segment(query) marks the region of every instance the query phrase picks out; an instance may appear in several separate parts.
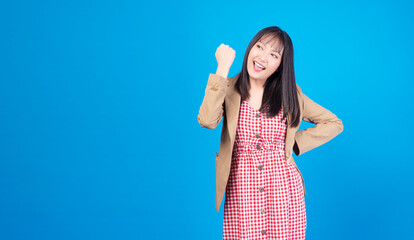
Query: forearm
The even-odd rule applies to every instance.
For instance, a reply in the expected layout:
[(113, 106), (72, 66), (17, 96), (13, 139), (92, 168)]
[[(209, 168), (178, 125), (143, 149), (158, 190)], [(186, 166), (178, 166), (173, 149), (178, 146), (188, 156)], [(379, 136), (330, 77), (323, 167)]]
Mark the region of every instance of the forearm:
[(224, 100), (226, 91), (226, 87), (228, 84), (228, 79), (223, 76), (227, 76), (227, 72), (218, 69), (216, 74), (210, 74), (205, 91), (204, 98), (199, 110), (198, 119), (200, 126), (211, 129), (214, 129), (220, 122), (223, 116), (224, 110)]
[(313, 127), (302, 130), (296, 132), (295, 137), (295, 146), (294, 151), (296, 155), (300, 155), (323, 144), (327, 142), (335, 137), (343, 131), (343, 124), (341, 119), (327, 109), (323, 107), (316, 103), (307, 96), (300, 91), (302, 97), (303, 111), (302, 119), (305, 121), (317, 124)]

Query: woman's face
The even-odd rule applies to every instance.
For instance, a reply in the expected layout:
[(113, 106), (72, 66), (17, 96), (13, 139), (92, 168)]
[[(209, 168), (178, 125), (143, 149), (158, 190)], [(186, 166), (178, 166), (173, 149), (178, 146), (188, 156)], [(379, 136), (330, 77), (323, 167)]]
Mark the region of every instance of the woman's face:
[(263, 36), (251, 49), (248, 56), (247, 65), (247, 70), (249, 74), (250, 80), (262, 81), (265, 82), (269, 76), (270, 76), (277, 70), (280, 65), (282, 57), (283, 51), (283, 46), (280, 41), (276, 38), (270, 41), (271, 37), (269, 36)]

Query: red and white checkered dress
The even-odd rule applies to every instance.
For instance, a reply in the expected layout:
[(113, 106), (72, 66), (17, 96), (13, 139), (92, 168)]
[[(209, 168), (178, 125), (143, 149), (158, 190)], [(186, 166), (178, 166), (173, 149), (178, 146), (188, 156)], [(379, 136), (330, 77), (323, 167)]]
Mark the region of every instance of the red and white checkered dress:
[(295, 166), (285, 161), (284, 144), (286, 129), (286, 119), (282, 120), (283, 107), (276, 117), (269, 118), (263, 113), (252, 108), (247, 101), (243, 100), (241, 104), (235, 141), (233, 151), (231, 168), (225, 195), (223, 227), (223, 239), (241, 239), (246, 240), (255, 239), (278, 239), (282, 240), (305, 239), (306, 229), (306, 210), (302, 182), (300, 175)]

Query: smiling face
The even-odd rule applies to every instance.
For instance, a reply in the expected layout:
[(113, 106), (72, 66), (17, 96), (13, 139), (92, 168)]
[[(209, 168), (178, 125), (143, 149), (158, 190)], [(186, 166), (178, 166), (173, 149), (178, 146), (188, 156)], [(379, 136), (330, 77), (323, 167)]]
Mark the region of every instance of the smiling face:
[(247, 61), (247, 70), (249, 74), (250, 80), (259, 81), (265, 82), (269, 76), (270, 76), (277, 70), (280, 65), (282, 57), (283, 51), (283, 45), (278, 38), (273, 38), (269, 35), (264, 35), (259, 41), (254, 44), (249, 53)]

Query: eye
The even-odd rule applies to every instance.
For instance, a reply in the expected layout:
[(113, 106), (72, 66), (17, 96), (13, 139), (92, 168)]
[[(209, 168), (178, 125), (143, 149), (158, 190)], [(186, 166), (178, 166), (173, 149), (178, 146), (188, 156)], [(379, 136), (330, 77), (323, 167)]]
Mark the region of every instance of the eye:
[(278, 58), (276, 54), (272, 54), (272, 56), (275, 56), (273, 57)]
[(262, 49), (262, 48), (259, 44), (256, 46), (260, 49)]

